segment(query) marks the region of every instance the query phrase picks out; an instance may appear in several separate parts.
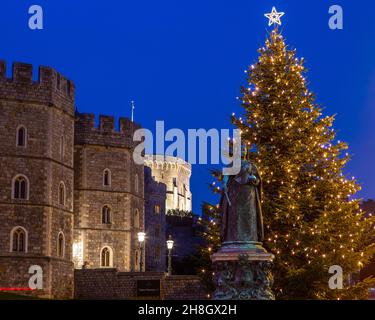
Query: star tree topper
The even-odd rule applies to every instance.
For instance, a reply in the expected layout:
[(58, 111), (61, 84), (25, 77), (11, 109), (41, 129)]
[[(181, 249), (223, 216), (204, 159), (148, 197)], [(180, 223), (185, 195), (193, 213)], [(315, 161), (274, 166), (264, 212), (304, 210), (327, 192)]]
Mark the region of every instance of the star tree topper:
[(276, 24), (281, 25), (281, 21), (280, 18), (286, 13), (282, 12), (277, 12), (276, 8), (274, 6), (271, 13), (265, 14), (265, 18), (266, 16), (269, 20), (269, 24), (267, 25), (271, 26), (272, 24)]

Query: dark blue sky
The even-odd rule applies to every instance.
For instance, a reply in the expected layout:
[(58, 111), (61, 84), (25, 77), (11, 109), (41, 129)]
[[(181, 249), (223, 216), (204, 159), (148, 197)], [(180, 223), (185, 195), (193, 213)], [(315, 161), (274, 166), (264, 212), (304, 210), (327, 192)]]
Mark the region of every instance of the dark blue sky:
[[(230, 128), (229, 117), (232, 112), (240, 113), (241, 109), (236, 100), (241, 85), (245, 83), (244, 69), (257, 58), (257, 48), (263, 45), (268, 27), (264, 14), (269, 12), (274, 4), (278, 10), (287, 13), (282, 18), (284, 35), (289, 45), (297, 50), (297, 55), (305, 57), (311, 89), (317, 94), (317, 102), (325, 108), (325, 114), (337, 114), (335, 127), (339, 132), (338, 138), (349, 143), (353, 159), (346, 170), (349, 175), (355, 175), (363, 187), (360, 197), (375, 197), (375, 20), (373, 16), (375, 2), (371, 0), (351, 1), (347, 0), (327, 1), (305, 0), (239, 0), (235, 1), (203, 0), (178, 1), (174, 0), (112, 1), (91, 1), (63, 0), (44, 1), (2, 0), (0, 6), (1, 50), (0, 57), (8, 62), (19, 61), (52, 66), (76, 83), (76, 103), (80, 112), (89, 112), (119, 116), (130, 116), (129, 100), (136, 100), (136, 121), (141, 123), (144, 127), (154, 129), (156, 120), (166, 120), (166, 128)], [(213, 200), (207, 185), (211, 180), (209, 173), (210, 165), (194, 165), (191, 183), (195, 211), (199, 213), (202, 200)], [(28, 7), (33, 4), (43, 5), (44, 11), (44, 31), (31, 31), (28, 27)], [(328, 28), (328, 7), (334, 4), (340, 4), (344, 10), (344, 30), (334, 32)]]

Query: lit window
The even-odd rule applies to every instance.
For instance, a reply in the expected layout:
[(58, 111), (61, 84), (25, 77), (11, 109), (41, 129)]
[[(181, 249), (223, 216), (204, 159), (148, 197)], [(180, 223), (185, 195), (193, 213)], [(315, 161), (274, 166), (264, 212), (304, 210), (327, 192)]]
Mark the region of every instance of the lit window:
[(111, 210), (108, 206), (104, 206), (102, 209), (102, 223), (105, 224), (110, 224), (111, 222)]
[(154, 207), (154, 213), (159, 214), (160, 214), (160, 205), (156, 204)]

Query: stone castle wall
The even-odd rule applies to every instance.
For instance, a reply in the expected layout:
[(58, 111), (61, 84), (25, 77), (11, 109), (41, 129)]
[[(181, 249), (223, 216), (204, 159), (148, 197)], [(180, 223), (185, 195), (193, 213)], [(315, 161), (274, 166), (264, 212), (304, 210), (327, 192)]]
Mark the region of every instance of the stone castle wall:
[[(40, 67), (36, 78), (33, 74), (33, 67), (29, 64), (17, 63), (13, 65), (11, 78), (6, 78), (6, 63), (0, 60), (0, 173), (0, 287), (28, 287), (30, 265), (40, 265), (43, 271), (43, 290), (28, 293), (49, 298), (73, 298), (73, 268), (101, 268), (101, 251), (105, 246), (111, 250), (110, 266), (122, 271), (139, 271), (139, 251), (137, 237), (138, 231), (147, 231), (152, 239), (145, 250), (154, 264), (149, 268), (165, 270), (165, 185), (151, 182), (146, 188), (149, 193), (146, 205), (153, 230), (145, 230), (144, 166), (135, 164), (132, 155), (135, 144), (132, 140), (133, 134), (140, 126), (123, 117), (119, 122), (119, 130), (115, 129), (114, 117), (101, 116), (96, 127), (94, 114), (75, 113), (74, 97), (75, 93), (74, 84), (50, 67)], [(14, 178), (21, 173), (28, 181), (28, 196), (26, 200), (12, 199), (12, 186)], [(12, 252), (11, 232), (16, 226), (26, 229), (27, 243), (25, 252)], [(26, 129), (26, 146), (16, 146), (16, 132), (21, 125)], [(101, 213), (103, 206), (109, 206), (111, 214), (110, 223), (103, 224)], [(64, 234), (63, 255), (58, 254), (58, 233)], [(106, 168), (110, 171), (110, 186), (103, 185), (103, 173)], [(59, 202), (59, 187), (62, 182), (65, 187), (64, 204)], [(156, 260), (154, 244), (160, 244), (160, 257)], [(161, 203), (161, 215), (155, 215), (154, 206)], [(156, 236), (156, 224), (160, 224), (160, 237)]]
[(203, 300), (208, 298), (205, 290), (200, 281), (199, 277), (195, 276), (168, 276), (163, 273), (151, 272), (133, 272), (125, 273), (119, 272), (115, 269), (93, 269), (89, 270), (75, 270), (75, 299), (137, 299), (137, 280), (160, 280), (160, 299), (165, 300)]
[[(75, 267), (80, 268), (84, 264), (89, 268), (101, 268), (101, 250), (105, 247), (111, 248), (111, 266), (123, 271), (136, 270), (135, 253), (138, 249), (136, 236), (137, 232), (144, 229), (144, 178), (143, 167), (134, 163), (132, 152), (134, 145), (132, 139), (133, 132), (139, 127), (127, 119), (120, 119), (120, 131), (115, 130), (113, 117), (101, 116), (98, 127), (95, 126), (94, 114), (77, 114), (75, 128), (75, 154), (74, 158), (75, 178), (75, 231), (74, 246), (80, 248), (74, 255)], [(102, 208), (105, 206), (109, 207), (111, 220), (109, 224), (102, 224)], [(103, 175), (105, 169), (110, 171), (110, 185), (106, 186), (103, 182)]]
[[(0, 287), (22, 285), (30, 276), (27, 272), (31, 263), (40, 265), (43, 270), (44, 278), (42, 295), (48, 297), (71, 297), (73, 293), (68, 281), (61, 287), (61, 274), (68, 278), (73, 278), (72, 252), (73, 228), (73, 173), (74, 84), (49, 67), (40, 67), (38, 81), (32, 81), (33, 68), (28, 64), (14, 63), (12, 71), (12, 78), (6, 79), (5, 63), (0, 61), (0, 173), (0, 221), (0, 269), (5, 270), (0, 277)], [(26, 231), (27, 244), (25, 252), (11, 252), (11, 231), (16, 227), (23, 227)], [(13, 179), (21, 174), (28, 180), (28, 198), (23, 200), (12, 198)], [(26, 146), (16, 146), (16, 132), (21, 125), (26, 129)], [(58, 257), (57, 241), (60, 231), (64, 236), (64, 257)], [(65, 204), (60, 204), (58, 200), (58, 192), (61, 181), (65, 186)]]
[(165, 207), (166, 199), (166, 188), (165, 184), (157, 182), (151, 177), (151, 169), (147, 167), (144, 168), (145, 182), (145, 230), (147, 238), (145, 243), (146, 267), (146, 271), (158, 271), (162, 272), (166, 271), (166, 232), (165, 228), (166, 224), (166, 211)]

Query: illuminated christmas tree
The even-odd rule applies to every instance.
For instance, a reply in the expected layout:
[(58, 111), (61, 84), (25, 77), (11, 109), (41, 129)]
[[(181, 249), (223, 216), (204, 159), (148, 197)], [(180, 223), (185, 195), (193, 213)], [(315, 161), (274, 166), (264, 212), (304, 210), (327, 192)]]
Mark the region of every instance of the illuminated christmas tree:
[[(275, 283), (273, 289), (277, 299), (366, 299), (368, 295), (368, 288), (375, 284), (375, 279), (367, 279), (361, 282), (355, 280), (359, 270), (368, 263), (374, 253), (375, 230), (373, 217), (366, 217), (359, 207), (359, 201), (352, 196), (360, 189), (354, 178), (348, 179), (343, 173), (343, 169), (350, 157), (346, 152), (347, 144), (336, 139), (333, 127), (334, 116), (323, 116), (320, 108), (316, 105), (314, 96), (307, 88), (303, 59), (297, 59), (295, 50), (288, 49), (280, 32), (275, 28), (270, 34), (263, 48), (259, 50), (259, 60), (246, 71), (248, 86), (242, 88), (240, 100), (245, 111), (244, 117), (232, 116), (232, 121), (241, 131), (242, 143), (246, 143), (251, 150), (250, 159), (257, 165), (263, 180), (263, 210), (265, 230), (265, 238), (264, 247), (275, 255), (274, 275)], [(206, 226), (205, 238), (208, 244), (202, 249), (202, 261), (208, 263), (199, 270), (205, 274), (210, 274), (208, 256), (219, 246), (219, 233), (220, 213), (217, 206), (205, 204), (203, 222)], [(328, 284), (330, 277), (329, 268), (334, 265), (342, 267), (344, 279), (342, 290), (331, 290)], [(214, 192), (221, 192), (217, 185), (211, 185)], [(220, 184), (220, 173), (214, 173)]]

